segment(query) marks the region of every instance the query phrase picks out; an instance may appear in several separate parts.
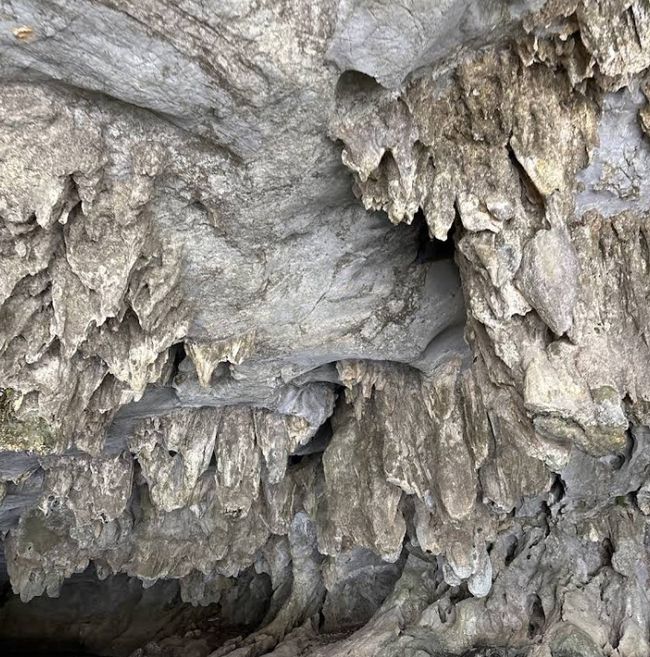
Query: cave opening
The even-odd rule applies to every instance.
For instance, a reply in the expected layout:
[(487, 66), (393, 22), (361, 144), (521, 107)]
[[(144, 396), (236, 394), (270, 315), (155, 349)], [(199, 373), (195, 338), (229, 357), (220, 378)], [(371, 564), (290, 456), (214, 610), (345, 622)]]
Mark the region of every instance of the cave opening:
[(453, 236), (451, 231), (446, 240), (439, 240), (431, 235), (424, 213), (421, 208), (415, 214), (411, 224), (417, 231), (417, 251), (415, 261), (417, 264), (421, 264), (443, 260), (453, 260), (455, 249)]
[(12, 593), (9, 582), (5, 579), (0, 588), (0, 654), (8, 656), (47, 655), (87, 657), (127, 657), (149, 642), (156, 641), (161, 645), (177, 640), (179, 636), (200, 635), (202, 652), (212, 651), (229, 639), (251, 631), (260, 623), (268, 608), (272, 592), (268, 575), (255, 573), (253, 569), (246, 570), (219, 595), (204, 605), (193, 605), (182, 600), (180, 581), (171, 579), (159, 580), (147, 587), (139, 579), (122, 574), (102, 577), (92, 563), (83, 573), (73, 575), (64, 581), (58, 597), (39, 596), (23, 603), (19, 596)]

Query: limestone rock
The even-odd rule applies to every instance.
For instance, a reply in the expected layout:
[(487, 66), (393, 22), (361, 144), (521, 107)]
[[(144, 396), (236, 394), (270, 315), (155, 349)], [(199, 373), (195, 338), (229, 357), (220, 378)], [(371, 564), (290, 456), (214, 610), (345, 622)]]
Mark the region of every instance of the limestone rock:
[(650, 15), (645, 0), (313, 0), (206, 1), (136, 0), (0, 1), (0, 650), (47, 647), (127, 657), (401, 656), (644, 657), (650, 653), (647, 536), (650, 514), (650, 279), (648, 166)]

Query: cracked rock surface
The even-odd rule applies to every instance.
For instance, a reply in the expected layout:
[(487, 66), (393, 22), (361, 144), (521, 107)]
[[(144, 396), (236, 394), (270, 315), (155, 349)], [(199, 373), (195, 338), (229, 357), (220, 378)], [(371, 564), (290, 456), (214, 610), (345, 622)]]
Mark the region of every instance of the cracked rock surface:
[(650, 523), (650, 85), (650, 4), (645, 0), (180, 0), (0, 0), (0, 649), (9, 654), (51, 650), (120, 657), (451, 657), (647, 657), (650, 653)]

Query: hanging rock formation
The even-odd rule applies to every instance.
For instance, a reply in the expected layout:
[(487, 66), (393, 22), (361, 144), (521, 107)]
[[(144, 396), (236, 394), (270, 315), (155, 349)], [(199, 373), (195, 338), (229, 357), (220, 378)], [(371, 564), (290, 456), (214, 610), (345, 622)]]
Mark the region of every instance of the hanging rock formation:
[(650, 4), (645, 0), (274, 0), (213, 2), (156, 0), (0, 0), (0, 554), (0, 648), (15, 651), (54, 648), (133, 657), (396, 657), (400, 656), (643, 657), (650, 655), (650, 605), (648, 601), (650, 486), (650, 174)]

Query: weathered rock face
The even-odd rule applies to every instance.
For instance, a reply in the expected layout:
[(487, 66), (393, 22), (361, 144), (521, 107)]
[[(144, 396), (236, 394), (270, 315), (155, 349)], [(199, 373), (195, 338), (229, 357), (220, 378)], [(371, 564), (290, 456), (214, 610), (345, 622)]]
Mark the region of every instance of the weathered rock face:
[(541, 657), (644, 657), (650, 654), (650, 606), (647, 601), (650, 494), (650, 160), (646, 72), (650, 65), (650, 4), (640, 0), (412, 0), (400, 3), (359, 0), (227, 2), (0, 0), (0, 552), (0, 645), (76, 647), (107, 655), (219, 657), (498, 655)]

